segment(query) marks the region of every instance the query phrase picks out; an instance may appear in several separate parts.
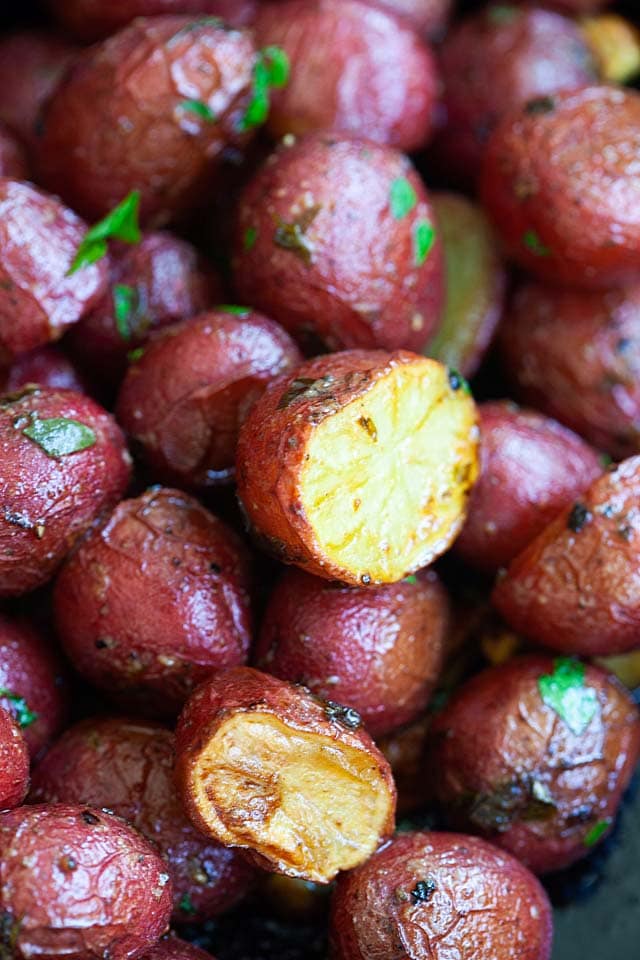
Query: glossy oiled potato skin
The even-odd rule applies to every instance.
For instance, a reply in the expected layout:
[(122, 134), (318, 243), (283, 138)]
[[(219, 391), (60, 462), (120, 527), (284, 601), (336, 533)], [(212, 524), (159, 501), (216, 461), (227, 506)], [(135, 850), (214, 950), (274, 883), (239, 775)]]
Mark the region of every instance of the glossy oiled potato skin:
[(593, 86), (536, 99), (505, 116), (490, 138), (485, 151), (481, 181), (481, 199), (498, 228), (511, 258), (542, 279), (588, 289), (599, 289), (633, 280), (637, 275), (640, 252), (640, 197), (634, 164), (640, 149), (640, 95), (635, 91), (609, 86)]
[(171, 909), (171, 885), (164, 862), (149, 843), (120, 819), (104, 811), (70, 804), (24, 806), (0, 815), (0, 858), (2, 862), (0, 881), (0, 908), (15, 956), (24, 960), (36, 956), (49, 960), (60, 956), (71, 960), (99, 960), (105, 956), (118, 960), (138, 957), (166, 931)]
[[(242, 301), (260, 309), (302, 340), (318, 338), (331, 349), (353, 347), (419, 350), (438, 326), (444, 293), (443, 260), (437, 230), (425, 259), (416, 256), (416, 230), (421, 221), (435, 229), (434, 216), (426, 191), (408, 159), (395, 151), (363, 140), (318, 134), (284, 146), (272, 155), (241, 195), (238, 208), (233, 264), (235, 285)], [(404, 178), (415, 193), (416, 203), (407, 214), (397, 219), (390, 208), (393, 183)]]
[(224, 22), (234, 26), (242, 26), (250, 23), (255, 14), (257, 0), (48, 0), (48, 4), (61, 23), (84, 40), (94, 40), (103, 38), (123, 27), (136, 18), (174, 14), (198, 14), (220, 17)]
[(94, 684), (109, 691), (122, 702), (163, 715), (175, 713), (196, 685), (214, 672), (244, 662), (250, 641), (248, 560), (236, 534), (191, 497), (176, 490), (155, 487), (135, 499), (122, 501), (102, 528), (85, 539), (63, 568), (55, 585), (54, 608), (59, 638), (77, 670)]
[(172, 935), (165, 937), (143, 954), (140, 960), (213, 960), (212, 955), (192, 943)]
[(22, 803), (27, 793), (29, 784), (29, 754), (26, 742), (17, 723), (5, 709), (0, 708), (0, 810), (6, 810), (17, 806)]
[(539, 643), (561, 652), (595, 655), (622, 653), (638, 646), (640, 619), (640, 513), (638, 509), (638, 491), (640, 487), (640, 456), (627, 459), (606, 473), (567, 508), (512, 561), (505, 576), (498, 581), (491, 600), (510, 625)]
[[(51, 577), (77, 539), (121, 498), (129, 482), (131, 462), (120, 430), (112, 417), (89, 397), (72, 391), (27, 386), (19, 393), (0, 397), (0, 539), (0, 596), (16, 596), (45, 583)], [(37, 421), (73, 420), (94, 433), (94, 442), (86, 448), (57, 457), (50, 455), (24, 432)]]
[(569, 504), (601, 474), (604, 468), (597, 452), (575, 434), (552, 419), (534, 411), (520, 408), (508, 401), (479, 404), (481, 438), (480, 451), (481, 464), (480, 477), (471, 493), (467, 521), (456, 543), (457, 552), (473, 565), (491, 572), (507, 564)]
[(529, 282), (521, 285), (515, 293), (500, 332), (500, 343), (506, 375), (511, 379), (518, 397), (570, 427), (592, 443), (616, 457), (630, 456), (640, 450), (640, 284), (636, 282), (625, 287), (599, 292), (589, 292)]
[(173, 886), (173, 919), (175, 923), (198, 922), (229, 909), (247, 892), (255, 872), (237, 852), (221, 846), (196, 831), (184, 814), (173, 780), (174, 736), (168, 728), (149, 722), (108, 717), (85, 720), (67, 730), (33, 771), (31, 801), (42, 803), (82, 803), (99, 808), (107, 807), (128, 822), (155, 844), (167, 863)]
[[(255, 50), (248, 33), (226, 29), (215, 22), (172, 16), (139, 19), (108, 39), (80, 54), (48, 106), (39, 152), (42, 179), (88, 219), (102, 218), (135, 188), (141, 191), (141, 218), (151, 225), (163, 224), (182, 211), (200, 203), (211, 182), (216, 159), (228, 141), (242, 138), (237, 129), (250, 98)], [(210, 110), (215, 119), (204, 118), (183, 105), (196, 100)]]
[[(16, 355), (57, 339), (96, 304), (104, 292), (107, 280), (107, 266), (105, 260), (88, 266), (70, 276), (68, 272), (78, 248), (87, 230), (86, 224), (56, 198), (24, 182), (8, 178), (0, 178), (0, 363), (7, 363)], [(25, 243), (25, 236), (29, 236), (31, 242)]]
[(0, 177), (11, 177), (17, 179), (28, 179), (29, 173), (26, 155), (23, 148), (18, 140), (11, 131), (4, 123), (0, 122)]
[[(595, 692), (593, 717), (582, 732), (573, 731), (542, 699), (538, 685), (540, 678), (555, 673), (552, 656), (535, 655), (515, 658), (504, 665), (486, 670), (463, 685), (435, 720), (431, 733), (432, 746), (431, 763), (435, 793), (453, 826), (479, 833), (510, 852), (537, 874), (564, 868), (590, 852), (584, 840), (598, 823), (612, 823), (622, 795), (628, 785), (640, 755), (640, 715), (628, 692), (614, 679), (596, 666), (585, 666), (584, 686)], [(550, 803), (539, 802), (543, 795)]]
[(371, 960), (375, 957), (397, 960), (477, 960), (550, 960), (552, 931), (551, 911), (547, 896), (535, 877), (511, 856), (476, 838), (455, 833), (400, 833), (365, 864), (340, 878), (334, 894), (331, 923), (332, 956), (337, 960)]
[(446, 592), (433, 572), (421, 574), (419, 578), (373, 589), (339, 586), (293, 569), (286, 573), (270, 598), (255, 655), (259, 668), (282, 678), (302, 683), (317, 695), (355, 708), (372, 736), (377, 737), (413, 720), (426, 706), (439, 675), (448, 620), (448, 602)]
[(452, 0), (380, 0), (380, 5), (409, 20), (416, 29), (423, 35), (433, 39), (438, 39), (444, 30), (452, 10)]
[(263, 5), (256, 18), (255, 29), (258, 47), (277, 45), (287, 53), (292, 70), (285, 89), (275, 92), (268, 122), (269, 131), (277, 137), (290, 133), (299, 136), (322, 130), (347, 132), (409, 152), (424, 146), (430, 133), (437, 91), (437, 80), (432, 56), (410, 25), (361, 0), (286, 0)]
[(71, 361), (59, 347), (52, 345), (47, 345), (18, 356), (6, 372), (4, 379), (0, 373), (0, 385), (3, 393), (16, 392), (30, 384), (37, 384), (54, 389), (74, 390), (81, 393), (88, 392), (87, 384)]

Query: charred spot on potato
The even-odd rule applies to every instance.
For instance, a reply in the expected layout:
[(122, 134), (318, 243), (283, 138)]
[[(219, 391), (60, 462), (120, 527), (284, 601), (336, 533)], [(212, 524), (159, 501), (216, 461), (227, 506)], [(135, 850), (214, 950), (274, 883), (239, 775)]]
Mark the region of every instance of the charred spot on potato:
[(532, 777), (525, 776), (520, 779), (498, 786), (491, 793), (479, 794), (461, 804), (468, 807), (468, 816), (471, 823), (483, 830), (500, 833), (507, 832), (515, 821), (542, 821), (550, 819), (556, 811), (556, 805), (546, 785)]
[(554, 98), (551, 96), (542, 96), (529, 100), (525, 105), (524, 110), (527, 115), (539, 115), (553, 112), (556, 106)]
[(575, 533), (579, 533), (593, 518), (592, 514), (586, 506), (580, 502), (576, 502), (571, 510), (567, 520), (567, 525), (570, 530)]
[(88, 810), (86, 810), (81, 813), (82, 820), (88, 825), (96, 825), (100, 824), (100, 819)]
[(278, 217), (276, 219), (277, 226), (274, 235), (274, 243), (278, 246), (294, 253), (307, 265), (311, 264), (313, 260), (314, 247), (310, 240), (306, 237), (306, 233), (321, 209), (320, 204), (306, 209), (293, 222), (287, 222)]
[(378, 438), (377, 430), (374, 423), (370, 418), (362, 416), (358, 419), (358, 423), (368, 434), (375, 443)]
[(21, 921), (8, 910), (0, 911), (0, 960), (14, 960), (17, 943), (21, 927)]
[(362, 720), (360, 715), (354, 708), (342, 705), (331, 700), (327, 700), (324, 708), (327, 719), (337, 722), (349, 729), (356, 730), (362, 725)]
[(324, 398), (329, 395), (335, 382), (334, 378), (330, 375), (319, 378), (298, 378), (293, 380), (286, 391), (282, 395), (278, 404), (278, 409), (284, 409), (298, 401)]
[(426, 878), (428, 879), (418, 881), (412, 890), (410, 896), (414, 903), (428, 903), (437, 889), (437, 882), (431, 877)]

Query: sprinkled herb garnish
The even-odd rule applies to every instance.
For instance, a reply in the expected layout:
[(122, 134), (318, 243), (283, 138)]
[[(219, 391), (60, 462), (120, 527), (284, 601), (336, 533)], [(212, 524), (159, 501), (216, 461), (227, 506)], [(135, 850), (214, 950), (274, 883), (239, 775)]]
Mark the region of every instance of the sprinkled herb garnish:
[(328, 699), (325, 703), (325, 716), (331, 721), (335, 721), (349, 729), (357, 729), (361, 726), (362, 722), (361, 716), (354, 708), (342, 705)]
[(556, 105), (554, 98), (550, 96), (542, 96), (531, 99), (525, 104), (524, 111), (527, 115), (539, 115), (553, 112)]
[(191, 915), (195, 915), (197, 911), (193, 904), (191, 899), (188, 893), (183, 894), (183, 895), (178, 903), (178, 909), (187, 914)]
[(38, 714), (30, 710), (24, 697), (22, 697), (5, 688), (0, 688), (0, 699), (8, 700), (13, 705), (13, 711), (16, 721), (21, 728), (26, 728), (32, 725), (38, 718)]
[(390, 206), (393, 217), (398, 220), (402, 219), (410, 213), (415, 207), (418, 201), (416, 193), (412, 185), (406, 178), (401, 177), (394, 180), (391, 185), (390, 192)]
[(437, 884), (433, 878), (430, 877), (425, 880), (418, 881), (411, 892), (411, 898), (416, 903), (425, 903), (430, 900), (437, 888)]
[(469, 395), (471, 395), (471, 390), (467, 381), (459, 372), (452, 368), (448, 368), (448, 379), (451, 389), (455, 391), (460, 390)]
[(567, 521), (567, 526), (573, 533), (579, 533), (593, 518), (592, 514), (584, 503), (576, 502), (570, 512)]
[(253, 82), (251, 100), (240, 122), (240, 130), (245, 131), (252, 129), (264, 123), (268, 116), (270, 104), (270, 90), (283, 88), (288, 81), (290, 70), (289, 60), (285, 51), (276, 46), (269, 46), (258, 52), (257, 57), (253, 70)]
[(129, 244), (138, 244), (142, 238), (138, 222), (140, 199), (140, 194), (139, 190), (134, 190), (102, 220), (90, 228), (85, 235), (77, 251), (68, 273), (69, 276), (82, 268), (92, 264), (104, 257), (107, 251), (107, 240), (116, 239)]
[(509, 5), (492, 5), (487, 10), (487, 16), (491, 23), (498, 24), (506, 24), (512, 22), (518, 14), (517, 9)]
[(417, 583), (417, 579), (416, 575), (410, 575), (404, 578), (404, 582), (411, 584), (415, 584)]
[(139, 347), (132, 350), (127, 353), (127, 360), (131, 363), (136, 362), (141, 359), (145, 352), (144, 347)]
[(138, 292), (136, 288), (123, 284), (115, 284), (113, 288), (113, 294), (114, 312), (117, 330), (122, 339), (129, 341), (132, 336), (131, 319), (138, 306)]
[(27, 437), (37, 444), (48, 456), (55, 459), (87, 449), (94, 445), (97, 439), (93, 430), (84, 424), (74, 420), (65, 418), (40, 419), (32, 415), (32, 423), (21, 432)]
[(320, 211), (321, 205), (315, 205), (304, 210), (302, 214), (290, 223), (277, 218), (277, 225), (274, 235), (274, 243), (278, 246), (294, 253), (307, 265), (311, 264), (314, 250), (312, 242), (306, 236), (308, 230)]
[(223, 304), (217, 306), (217, 310), (224, 313), (245, 317), (249, 315), (252, 310), (248, 307), (236, 305)]
[(525, 247), (535, 255), (541, 257), (545, 257), (551, 255), (551, 250), (542, 243), (536, 231), (529, 229), (524, 234), (522, 240)]
[(245, 251), (250, 251), (254, 246), (257, 240), (258, 232), (255, 227), (248, 227), (245, 232), (244, 237), (243, 243)]
[(582, 735), (598, 711), (598, 700), (596, 690), (585, 685), (585, 667), (582, 662), (569, 658), (556, 658), (554, 662), (554, 674), (540, 676), (538, 683), (538, 688), (543, 702), (555, 712), (575, 735)]
[(419, 267), (423, 265), (432, 249), (435, 242), (435, 230), (432, 224), (421, 218), (416, 224), (414, 230), (414, 257), (415, 265)]
[(215, 123), (217, 118), (215, 114), (207, 104), (199, 100), (188, 99), (183, 101), (179, 104), (179, 108), (184, 111), (192, 113), (208, 123)]
[(588, 848), (595, 846), (607, 831), (611, 825), (612, 821), (608, 818), (598, 822), (588, 831), (583, 840), (583, 845)]

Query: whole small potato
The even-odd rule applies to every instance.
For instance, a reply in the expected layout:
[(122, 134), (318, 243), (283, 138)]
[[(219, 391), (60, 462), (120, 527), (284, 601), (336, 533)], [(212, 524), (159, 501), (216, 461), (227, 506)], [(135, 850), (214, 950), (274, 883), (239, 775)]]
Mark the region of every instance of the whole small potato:
[(93, 264), (69, 276), (69, 269), (87, 228), (80, 219), (57, 199), (26, 183), (8, 178), (0, 178), (0, 364), (10, 362), (16, 355), (57, 339), (96, 304), (106, 289), (107, 270), (106, 261)]
[(640, 455), (624, 461), (595, 481), (576, 501), (561, 512), (511, 563), (504, 577), (497, 581), (491, 600), (507, 622), (515, 629), (538, 643), (561, 652), (588, 655), (607, 655), (624, 652), (640, 647)]
[(72, 391), (32, 386), (0, 398), (0, 596), (16, 596), (32, 590), (48, 581), (78, 538), (104, 513), (114, 506), (123, 495), (130, 479), (130, 459), (120, 430), (111, 416), (89, 397)]
[[(9, 177), (24, 180), (29, 179), (29, 172), (27, 160), (24, 149), (17, 138), (5, 124), (0, 121), (0, 178)], [(0, 42), (0, 56), (1, 54), (1, 40)]]
[(250, 619), (248, 561), (242, 544), (234, 532), (192, 498), (176, 490), (154, 487), (136, 499), (121, 501), (105, 525), (86, 538), (61, 570), (54, 589), (54, 616), (61, 643), (79, 673), (123, 703), (154, 714), (175, 715), (196, 685), (214, 672), (246, 661), (250, 639)]
[(393, 732), (377, 740), (377, 745), (388, 761), (391, 767), (398, 794), (397, 803), (398, 815), (403, 816), (424, 809), (433, 796), (432, 784), (425, 782), (424, 771), (431, 717), (431, 713), (425, 713), (411, 724)]
[(468, 493), (477, 476), (477, 428), (475, 407), (465, 380), (437, 362), (405, 351), (346, 351), (310, 360), (273, 382), (254, 406), (240, 432), (237, 455), (237, 490), (248, 520), (267, 547), (286, 563), (293, 563), (318, 576), (357, 586), (396, 582), (434, 561), (450, 545), (463, 524)]
[(453, 5), (453, 0), (380, 0), (380, 5), (407, 19), (420, 34), (431, 39), (439, 39), (443, 33), (450, 17)]
[(118, 397), (117, 416), (124, 429), (132, 438), (156, 477), (190, 488), (202, 488), (228, 482), (233, 479), (238, 432), (249, 411), (271, 380), (297, 366), (302, 360), (299, 350), (286, 332), (267, 318), (247, 308), (222, 307), (169, 327), (149, 342), (141, 359), (130, 367)]
[(164, 937), (143, 954), (140, 960), (215, 960), (212, 955), (190, 942), (182, 940), (174, 935)]
[(271, 596), (264, 618), (255, 655), (257, 666), (273, 675), (304, 684), (317, 696), (348, 705), (358, 713), (368, 731), (376, 738), (414, 720), (426, 706), (438, 679), (443, 660), (443, 648), (449, 620), (448, 597), (435, 573), (427, 572), (392, 585), (370, 588), (341, 586), (294, 569), (287, 572)]
[(471, 494), (466, 524), (454, 548), (468, 563), (490, 572), (506, 565), (538, 535), (566, 505), (571, 503), (603, 473), (602, 457), (575, 434), (550, 418), (531, 410), (522, 409), (508, 401), (479, 404), (480, 424), (480, 476)]
[(553, 282), (586, 289), (602, 289), (636, 280), (640, 255), (640, 196), (635, 165), (640, 148), (640, 92), (604, 85), (539, 97), (504, 116), (490, 138), (485, 151), (481, 179), (481, 200), (498, 229), (510, 257), (537, 277)]
[(60, 23), (82, 39), (90, 41), (104, 38), (125, 26), (137, 17), (147, 17), (171, 14), (203, 14), (219, 17), (231, 26), (242, 26), (250, 23), (255, 15), (257, 0), (48, 0), (48, 5)]
[(320, 131), (348, 132), (410, 153), (424, 146), (430, 134), (437, 92), (437, 79), (433, 57), (412, 26), (371, 4), (357, 0), (286, 0), (263, 4), (258, 12), (254, 29), (259, 47), (279, 46), (289, 56), (290, 78), (284, 89), (274, 92), (268, 123), (269, 132), (276, 138), (290, 133), (299, 136)]
[(246, 894), (256, 872), (238, 852), (220, 845), (197, 832), (184, 813), (173, 781), (174, 737), (170, 730), (150, 722), (107, 717), (86, 719), (65, 731), (34, 769), (30, 799), (34, 802), (87, 804), (97, 808), (107, 808), (127, 821), (156, 846), (166, 861), (173, 887), (173, 923), (200, 922), (230, 908)]
[(119, 960), (138, 957), (154, 944), (167, 928), (171, 909), (171, 885), (165, 863), (150, 844), (120, 819), (107, 812), (71, 804), (24, 806), (0, 815), (0, 860), (2, 864), (2, 881), (0, 885), (0, 907), (3, 917), (3, 934), (11, 948), (11, 955), (23, 960), (37, 956), (45, 960), (64, 957), (68, 960), (100, 960), (106, 956)]
[(482, 834), (539, 874), (563, 868), (588, 854), (595, 842), (609, 830), (640, 756), (640, 715), (630, 696), (616, 680), (597, 667), (541, 655), (518, 657), (503, 665), (486, 670), (466, 682), (433, 721), (431, 767), (436, 795), (453, 826)]
[(0, 810), (6, 810), (17, 806), (23, 802), (29, 789), (29, 780), (30, 764), (28, 747), (19, 725), (10, 713), (0, 707)]
[(157, 226), (202, 203), (207, 190), (211, 190), (217, 158), (228, 143), (247, 139), (241, 129), (253, 95), (253, 68), (257, 57), (248, 33), (228, 29), (213, 19), (179, 16), (140, 18), (114, 35), (82, 52), (48, 104), (38, 156), (42, 181), (91, 221), (105, 216), (133, 190), (141, 191), (141, 221)]
[(176, 733), (176, 778), (186, 810), (198, 830), (228, 846), (242, 847), (259, 865), (279, 873), (328, 884), (340, 872), (364, 862), (394, 827), (395, 790), (389, 765), (348, 707), (319, 699), (303, 688), (244, 666), (216, 675), (200, 686), (188, 701), (180, 717)]
[(408, 158), (387, 147), (352, 138), (317, 133), (292, 144), (287, 140), (267, 161), (239, 198), (233, 261), (234, 281), (241, 300), (266, 313), (303, 341), (318, 337), (332, 350), (347, 347), (420, 349), (439, 325), (444, 289), (442, 250), (427, 192)]
[(339, 878), (333, 900), (331, 924), (332, 956), (337, 960), (371, 960), (375, 957), (405, 960), (543, 960), (551, 957), (552, 915), (548, 898), (536, 878), (515, 859), (480, 839), (453, 833), (401, 833), (360, 867)]
[(88, 393), (87, 384), (70, 359), (57, 346), (47, 345), (18, 356), (6, 372), (5, 378), (0, 377), (0, 388), (3, 393), (14, 393), (31, 384), (36, 384), (53, 389), (73, 390), (80, 393)]
[(500, 344), (506, 373), (523, 401), (550, 415), (579, 433), (592, 443), (620, 459), (640, 451), (640, 282), (598, 293), (529, 282), (520, 285), (513, 296), (500, 332)]

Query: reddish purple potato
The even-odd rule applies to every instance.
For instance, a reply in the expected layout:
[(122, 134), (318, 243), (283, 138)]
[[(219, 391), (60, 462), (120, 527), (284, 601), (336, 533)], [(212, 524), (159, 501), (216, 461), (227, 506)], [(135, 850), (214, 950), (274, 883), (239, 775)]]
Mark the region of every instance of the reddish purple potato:
[(87, 383), (71, 361), (59, 347), (52, 345), (46, 345), (30, 352), (20, 354), (14, 361), (6, 372), (4, 381), (0, 378), (1, 389), (3, 393), (15, 392), (31, 384), (36, 384), (56, 390), (61, 389), (88, 393)]
[(0, 810), (6, 810), (17, 806), (23, 802), (28, 791), (30, 766), (29, 753), (27, 745), (19, 725), (9, 712), (0, 707)]
[(29, 169), (25, 151), (18, 139), (6, 125), (0, 121), (0, 177), (8, 177), (23, 180), (29, 179)]
[(232, 481), (235, 469), (235, 456), (239, 430), (253, 405), (274, 378), (291, 370), (302, 362), (302, 356), (289, 335), (271, 320), (247, 308), (231, 306), (219, 308), (168, 328), (148, 344), (141, 359), (130, 367), (118, 397), (117, 416), (156, 477), (190, 488), (203, 488)]
[(246, 662), (250, 639), (249, 578), (246, 551), (234, 532), (188, 495), (175, 490), (154, 487), (136, 499), (122, 501), (103, 527), (86, 538), (66, 563), (57, 580), (54, 593), (55, 622), (62, 646), (80, 674), (100, 689), (104, 689), (127, 706), (157, 715), (175, 715), (196, 685), (216, 672)]
[(431, 39), (438, 39), (443, 34), (451, 14), (453, 6), (453, 0), (380, 0), (379, 5), (407, 19), (420, 34)]
[(216, 960), (209, 953), (189, 942), (182, 940), (174, 935), (170, 935), (162, 939), (143, 954), (140, 960)]
[(429, 197), (410, 161), (393, 149), (353, 138), (319, 133), (282, 146), (268, 160), (239, 198), (233, 263), (234, 281), (240, 298), (279, 322), (301, 342), (322, 342), (332, 350), (356, 347), (419, 350), (436, 330), (441, 318), (444, 290), (444, 278), (442, 250)]

